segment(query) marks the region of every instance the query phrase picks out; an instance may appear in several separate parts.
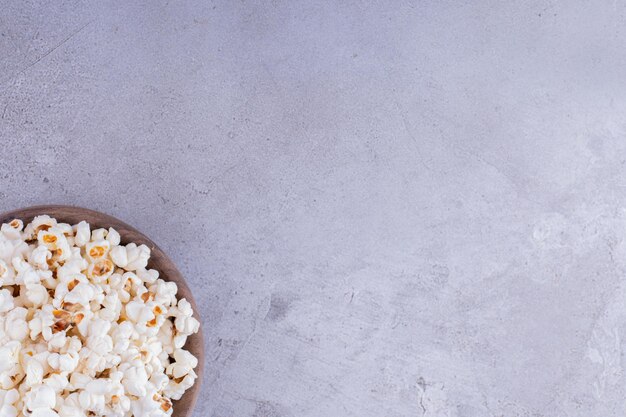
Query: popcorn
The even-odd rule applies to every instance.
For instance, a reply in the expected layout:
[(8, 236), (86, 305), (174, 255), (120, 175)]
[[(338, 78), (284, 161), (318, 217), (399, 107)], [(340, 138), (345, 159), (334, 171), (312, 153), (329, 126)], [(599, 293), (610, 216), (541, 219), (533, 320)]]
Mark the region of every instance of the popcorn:
[(122, 246), (120, 234), (113, 228), (91, 229), (88, 223), (82, 222), (72, 226), (47, 216), (38, 216), (27, 226), (19, 219), (0, 225), (0, 417), (86, 417), (90, 415), (113, 417), (167, 417), (173, 414), (172, 400), (178, 399), (195, 383), (197, 359), (183, 348), (188, 336), (199, 331), (199, 322), (194, 318), (191, 304), (186, 299), (176, 300), (177, 285), (159, 278), (159, 271), (147, 268), (151, 251), (147, 246), (133, 243)]
[(131, 271), (135, 271), (139, 269), (145, 269), (147, 265), (150, 254), (150, 249), (146, 245), (142, 245), (138, 246), (133, 243), (129, 243), (126, 247), (128, 262), (124, 269)]
[(47, 215), (42, 215), (40, 216), (36, 216), (30, 224), (26, 226), (24, 230), (25, 240), (31, 240), (35, 239), (39, 231), (49, 229), (57, 224), (56, 220)]
[(28, 309), (22, 307), (18, 307), (10, 311), (9, 311), (6, 317), (5, 333), (11, 340), (22, 341), (28, 337), (29, 331), (27, 320)]
[(122, 382), (127, 392), (131, 395), (142, 397), (146, 395), (148, 382), (148, 375), (140, 360), (136, 360), (131, 363), (133, 364), (124, 363), (118, 368), (124, 372), (124, 376)]
[(66, 260), (70, 257), (71, 251), (68, 241), (62, 230), (56, 227), (53, 227), (47, 230), (42, 230), (38, 232), (37, 237), (40, 246), (43, 246), (53, 253), (52, 257), (62, 261)]
[(0, 313), (5, 313), (14, 308), (14, 302), (12, 294), (7, 289), (4, 289), (0, 290)]
[(96, 290), (94, 286), (87, 282), (82, 282), (77, 280), (78, 282), (77, 284), (73, 285), (71, 291), (69, 284), (68, 287), (69, 292), (64, 296), (63, 301), (70, 304), (78, 304), (86, 308), (88, 308), (90, 304), (91, 300), (93, 300), (96, 294)]
[(3, 233), (0, 233), (0, 259), (8, 263), (12, 259), (14, 251), (14, 247), (13, 242), (6, 237)]
[[(159, 277), (159, 272), (153, 269), (148, 269), (150, 270), (141, 269), (143, 270), (138, 270), (136, 271), (136, 275), (146, 284), (153, 284)], [(175, 286), (177, 284), (173, 283), (171, 283)]]
[(39, 284), (32, 284), (26, 286), (25, 296), (26, 298), (32, 306), (40, 306), (47, 303), (49, 296), (47, 289), (43, 285)]
[(172, 316), (176, 317), (174, 322), (177, 331), (182, 334), (189, 335), (195, 333), (199, 330), (199, 323), (196, 319), (192, 317), (193, 311), (191, 305), (185, 298), (178, 301), (178, 305), (172, 309)]
[(32, 416), (48, 417), (49, 416), (58, 416), (58, 414), (52, 410), (56, 404), (56, 396), (54, 390), (50, 387), (46, 385), (39, 385), (34, 387), (31, 391), (27, 393), (24, 403), (25, 403), (25, 415), (30, 411)]
[(51, 353), (48, 358), (48, 363), (51, 368), (57, 371), (62, 372), (66, 372), (68, 373), (74, 371), (77, 367), (79, 363), (80, 357), (77, 351), (71, 351), (64, 354), (56, 353)]
[(26, 376), (25, 383), (31, 386), (42, 384), (43, 380), (44, 372), (44, 367), (42, 363), (38, 360), (32, 358), (27, 361), (25, 372), (26, 372)]
[(137, 400), (132, 402), (132, 413), (137, 416), (160, 417), (166, 417), (172, 414), (172, 406), (171, 401), (155, 392), (152, 392), (147, 395)]
[(92, 380), (86, 384), (84, 390), (79, 393), (79, 403), (84, 410), (87, 410), (97, 414), (103, 413), (105, 409), (105, 395), (109, 390), (109, 383), (107, 380), (99, 379), (97, 380)]
[(110, 257), (114, 264), (121, 268), (127, 267), (128, 262), (128, 254), (126, 248), (122, 246), (115, 246), (111, 251)]
[(15, 388), (10, 390), (0, 390), (0, 416), (5, 417), (17, 417), (18, 413), (18, 410), (15, 406), (20, 397), (19, 393)]
[(75, 245), (79, 247), (84, 247), (90, 240), (90, 236), (91, 236), (89, 224), (83, 220), (74, 227), (75, 239)]
[(156, 284), (151, 286), (150, 288), (155, 294), (155, 301), (167, 306), (176, 304), (176, 294), (178, 290), (176, 283), (172, 282), (167, 282), (161, 279), (157, 279)]
[(92, 241), (96, 241), (103, 240), (106, 238), (108, 232), (107, 230), (103, 228), (99, 228), (92, 231), (91, 238)]
[(115, 229), (111, 228), (109, 228), (107, 233), (106, 240), (108, 240), (113, 247), (118, 246), (120, 243), (121, 238), (119, 234)]
[(13, 240), (20, 239), (21, 235), (20, 231), (21, 232), (23, 228), (23, 222), (18, 219), (13, 219), (10, 223), (4, 224), (0, 227), (0, 231), (9, 239)]
[(46, 245), (41, 245), (36, 247), (30, 255), (28, 261), (33, 264), (40, 269), (47, 270), (48, 268), (48, 260), (52, 259), (52, 254)]
[(90, 262), (94, 262), (101, 259), (105, 259), (110, 249), (110, 242), (105, 240), (101, 239), (99, 240), (90, 242), (86, 244), (86, 257)]
[(55, 373), (49, 374), (51, 375), (42, 381), (47, 386), (51, 387), (55, 392), (57, 394), (62, 393), (66, 389), (69, 384), (67, 377), (67, 372), (60, 373)]
[(24, 375), (22, 368), (19, 362), (19, 355), (21, 347), (21, 343), (17, 341), (13, 341), (5, 344), (0, 349), (0, 389), (4, 389), (7, 390), (12, 388), (21, 380)]
[(12, 285), (16, 282), (14, 280), (15, 276), (15, 273), (12, 266), (7, 265), (7, 263), (0, 259), (0, 286), (7, 285)]

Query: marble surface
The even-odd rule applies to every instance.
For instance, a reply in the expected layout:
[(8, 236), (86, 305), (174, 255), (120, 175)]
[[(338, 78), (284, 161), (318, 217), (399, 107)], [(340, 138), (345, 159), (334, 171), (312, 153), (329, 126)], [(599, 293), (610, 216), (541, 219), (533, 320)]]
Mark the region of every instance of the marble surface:
[(198, 300), (206, 336), (206, 376), (196, 417), (516, 417), (608, 417), (626, 415), (624, 360), (626, 324), (626, 82), (626, 8), (622, 2), (552, 1), (497, 2), (433, 1), (113, 1), (2, 1), (0, 14), (0, 210), (45, 203), (74, 204), (105, 211), (138, 227), (168, 251), (188, 278)]

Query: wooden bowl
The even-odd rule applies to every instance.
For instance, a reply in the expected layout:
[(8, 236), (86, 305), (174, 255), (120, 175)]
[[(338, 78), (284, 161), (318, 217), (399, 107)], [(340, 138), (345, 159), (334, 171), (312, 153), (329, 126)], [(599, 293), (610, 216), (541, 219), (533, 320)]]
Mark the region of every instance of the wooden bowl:
[[(121, 241), (126, 244), (131, 242), (147, 245), (151, 250), (151, 255), (148, 267), (158, 270), (162, 279), (175, 282), (178, 287), (177, 299), (186, 298), (191, 304), (194, 310), (194, 317), (200, 321), (197, 308), (192, 294), (183, 277), (174, 264), (162, 250), (146, 236), (127, 224), (109, 215), (92, 210), (78, 207), (58, 205), (45, 205), (24, 208), (11, 211), (0, 214), (0, 224), (10, 222), (13, 218), (21, 219), (26, 225), (36, 216), (46, 214), (55, 218), (60, 222), (75, 224), (83, 220), (87, 221), (92, 229), (112, 227), (118, 231), (121, 237)], [(201, 326), (199, 332), (189, 337), (184, 348), (191, 352), (198, 360), (198, 366), (194, 369), (198, 376), (196, 382), (183, 396), (180, 400), (173, 402), (173, 417), (190, 417), (192, 413), (200, 391), (201, 383), (203, 377), (204, 351), (202, 329)]]

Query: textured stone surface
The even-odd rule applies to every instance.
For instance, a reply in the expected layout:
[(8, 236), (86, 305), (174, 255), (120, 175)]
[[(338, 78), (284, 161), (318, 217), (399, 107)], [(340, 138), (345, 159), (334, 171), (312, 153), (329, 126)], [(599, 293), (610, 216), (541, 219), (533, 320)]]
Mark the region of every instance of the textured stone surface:
[(430, 417), (608, 417), (626, 414), (623, 335), (626, 331), (626, 141), (624, 117), (626, 113), (626, 8), (617, 1), (600, 7), (584, 1), (466, 2), (254, 1), (48, 2), (3, 0), (0, 9), (0, 210), (41, 203), (69, 203), (101, 210), (128, 221), (158, 242), (177, 262), (197, 294), (206, 333), (206, 376), (197, 417), (425, 416)]

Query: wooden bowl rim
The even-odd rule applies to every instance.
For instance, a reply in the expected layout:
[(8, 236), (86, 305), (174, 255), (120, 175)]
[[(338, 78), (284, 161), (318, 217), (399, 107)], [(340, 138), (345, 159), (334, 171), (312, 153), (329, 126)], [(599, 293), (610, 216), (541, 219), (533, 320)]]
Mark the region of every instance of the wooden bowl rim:
[[(112, 227), (119, 232), (122, 240), (126, 244), (132, 242), (146, 245), (151, 249), (150, 268), (154, 262), (168, 266), (167, 276), (157, 268), (163, 279), (176, 282), (178, 288), (177, 299), (186, 298), (192, 305), (195, 317), (200, 323), (199, 332), (189, 337), (185, 346), (198, 360), (198, 365), (194, 370), (198, 376), (194, 385), (186, 391), (180, 400), (173, 401), (174, 408), (173, 417), (190, 417), (200, 394), (204, 368), (204, 342), (202, 330), (202, 323), (194, 297), (185, 280), (173, 261), (153, 241), (140, 231), (114, 216), (91, 209), (68, 205), (39, 205), (21, 208), (0, 213), (0, 225), (16, 218), (21, 219), (25, 224), (31, 221), (36, 216), (46, 214), (62, 222), (74, 225), (82, 220), (88, 221), (92, 229), (102, 227), (106, 228)], [(129, 240), (129, 234), (133, 236)]]

